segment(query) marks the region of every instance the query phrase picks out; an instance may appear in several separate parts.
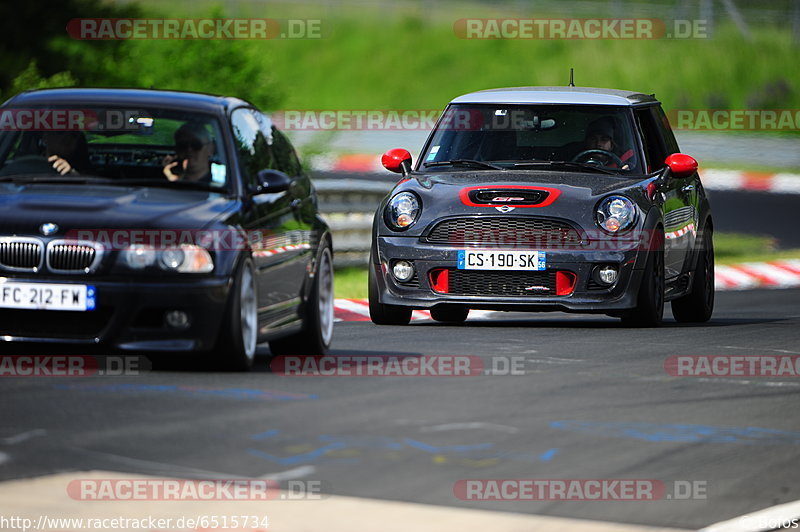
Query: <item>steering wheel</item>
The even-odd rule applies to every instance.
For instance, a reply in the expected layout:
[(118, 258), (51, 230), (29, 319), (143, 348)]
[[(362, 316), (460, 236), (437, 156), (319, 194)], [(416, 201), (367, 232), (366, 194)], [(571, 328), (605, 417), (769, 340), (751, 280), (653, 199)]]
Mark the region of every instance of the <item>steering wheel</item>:
[[(612, 152), (600, 149), (589, 149), (581, 152), (571, 159), (574, 162), (580, 162), (580, 159), (590, 155), (599, 154), (603, 155), (611, 159), (611, 161), (617, 164), (620, 168), (626, 164), (621, 160), (621, 158)], [(582, 162), (598, 161), (605, 166), (606, 165), (596, 159), (590, 158), (592, 157), (587, 157), (587, 160)]]
[(0, 176), (31, 174), (35, 174), (58, 175), (58, 172), (53, 168), (52, 163), (47, 160), (44, 156), (36, 155), (27, 155), (13, 159), (0, 169)]

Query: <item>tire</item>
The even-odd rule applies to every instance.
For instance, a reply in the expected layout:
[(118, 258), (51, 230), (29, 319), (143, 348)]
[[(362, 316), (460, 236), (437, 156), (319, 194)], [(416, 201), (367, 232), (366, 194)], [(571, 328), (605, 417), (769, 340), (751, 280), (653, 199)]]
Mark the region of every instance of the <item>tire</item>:
[(253, 261), (248, 257), (240, 262), (237, 268), (232, 289), (219, 338), (215, 347), (215, 361), (221, 363), (223, 368), (235, 371), (247, 371), (251, 369), (254, 363), (257, 341), (258, 324), (256, 290)]
[(629, 327), (660, 327), (663, 317), (665, 284), (664, 255), (663, 247), (659, 246), (657, 250), (649, 251), (642, 281), (637, 298), (637, 306), (622, 316), (623, 325)]
[(430, 312), (431, 316), (435, 321), (455, 324), (458, 323), (462, 323), (467, 319), (469, 312), (469, 308), (467, 307), (450, 305), (441, 305), (431, 308)]
[(679, 323), (700, 323), (707, 322), (712, 316), (714, 307), (715, 291), (713, 231), (709, 225), (702, 232), (702, 245), (695, 269), (690, 293), (671, 302), (673, 316)]
[(286, 337), (270, 341), (269, 346), (273, 355), (307, 356), (324, 356), (328, 354), (332, 342), (334, 326), (334, 315), (333, 262), (330, 244), (324, 243), (317, 259), (316, 270), (308, 299), (304, 307), (305, 311), (304, 322), (301, 331)]
[(377, 277), (374, 264), (370, 264), (369, 271), (369, 284), (368, 289), (370, 318), (374, 324), (381, 325), (408, 325), (411, 319), (412, 309), (410, 308), (392, 305), (387, 305), (379, 303), (379, 289), (377, 283)]

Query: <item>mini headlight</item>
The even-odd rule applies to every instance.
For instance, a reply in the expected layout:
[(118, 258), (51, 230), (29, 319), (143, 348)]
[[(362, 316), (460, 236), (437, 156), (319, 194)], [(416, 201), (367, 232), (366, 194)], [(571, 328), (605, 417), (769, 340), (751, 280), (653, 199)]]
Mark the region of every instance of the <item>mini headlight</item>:
[(387, 225), (393, 229), (401, 231), (407, 229), (416, 222), (421, 210), (419, 198), (414, 194), (410, 192), (402, 192), (395, 195), (386, 206), (385, 217)]
[(636, 219), (636, 210), (635, 206), (631, 200), (623, 196), (609, 196), (601, 201), (598, 205), (596, 211), (596, 223), (604, 230), (610, 233), (615, 233), (626, 230), (632, 226)]

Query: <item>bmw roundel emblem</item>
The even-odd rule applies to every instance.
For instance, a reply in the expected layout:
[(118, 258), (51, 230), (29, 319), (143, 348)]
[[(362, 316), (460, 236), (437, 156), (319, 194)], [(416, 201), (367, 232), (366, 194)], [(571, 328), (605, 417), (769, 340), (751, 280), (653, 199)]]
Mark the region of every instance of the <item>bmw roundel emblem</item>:
[(45, 223), (40, 226), (39, 230), (43, 236), (49, 236), (57, 232), (59, 228), (55, 223)]

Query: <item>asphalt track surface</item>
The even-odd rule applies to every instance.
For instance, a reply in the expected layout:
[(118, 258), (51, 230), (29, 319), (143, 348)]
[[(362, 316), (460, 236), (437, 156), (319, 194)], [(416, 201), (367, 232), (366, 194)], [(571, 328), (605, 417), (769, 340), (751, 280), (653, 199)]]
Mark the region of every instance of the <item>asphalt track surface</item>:
[[(710, 324), (683, 327), (670, 320), (660, 329), (623, 329), (614, 318), (578, 315), (505, 313), (457, 327), (422, 321), (405, 327), (380, 327), (367, 322), (337, 322), (334, 357), (374, 355), (466, 355), (478, 357), (488, 368), (512, 357), (522, 360), (522, 374), (455, 377), (308, 377), (279, 375), (269, 370), (269, 350), (261, 348), (255, 373), (242, 374), (186, 369), (150, 371), (134, 376), (3, 378), (0, 384), (0, 479), (5, 480), (71, 471), (100, 470), (189, 478), (280, 476), (319, 480), (326, 492), (340, 495), (659, 526), (695, 528), (769, 506), (800, 499), (797, 465), (800, 454), (800, 378), (691, 378), (669, 376), (663, 365), (671, 355), (800, 355), (800, 290), (718, 293), (717, 310)], [(644, 501), (464, 501), (454, 497), (453, 485), (461, 479), (508, 479), (655, 479), (674, 494), (675, 481), (701, 482), (706, 488), (705, 499)]]
[(779, 194), (767, 192), (707, 190), (717, 231), (774, 236), (778, 247), (782, 249), (800, 249), (800, 213), (797, 208), (800, 204), (800, 194)]

